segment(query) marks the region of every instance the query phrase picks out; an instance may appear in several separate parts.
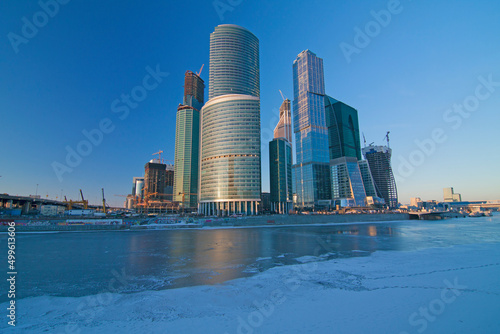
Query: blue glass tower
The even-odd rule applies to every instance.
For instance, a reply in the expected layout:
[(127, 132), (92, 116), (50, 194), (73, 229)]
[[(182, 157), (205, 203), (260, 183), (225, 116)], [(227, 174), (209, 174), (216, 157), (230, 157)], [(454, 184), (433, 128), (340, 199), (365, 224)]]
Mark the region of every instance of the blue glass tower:
[(293, 125), (296, 142), (296, 165), (294, 165), (295, 191), (298, 199), (295, 205), (298, 209), (316, 209), (319, 205), (318, 201), (330, 199), (331, 195), (329, 165), (328, 134), (325, 113), (325, 93), (323, 60), (310, 51), (306, 50), (299, 54), (293, 64), (294, 99), (293, 104)]

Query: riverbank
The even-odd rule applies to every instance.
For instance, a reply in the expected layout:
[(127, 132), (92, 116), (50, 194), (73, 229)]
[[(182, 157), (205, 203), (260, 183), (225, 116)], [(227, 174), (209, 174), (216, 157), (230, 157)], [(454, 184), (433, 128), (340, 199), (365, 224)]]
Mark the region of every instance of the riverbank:
[[(32, 220), (12, 219), (16, 224), (16, 232), (34, 232), (57, 231), (65, 232), (72, 231), (95, 231), (140, 230), (163, 229), (193, 228), (214, 227), (240, 227), (245, 226), (252, 227), (267, 226), (325, 224), (348, 223), (365, 222), (388, 221), (409, 220), (409, 214), (403, 213), (385, 213), (381, 214), (348, 214), (326, 215), (276, 215), (256, 216), (232, 218), (200, 218), (194, 219), (189, 223), (161, 223), (162, 218), (160, 217), (150, 220), (153, 223), (140, 225), (137, 219), (122, 219), (112, 224), (92, 224), (90, 219), (85, 219), (86, 223), (78, 224), (63, 222), (63, 220), (33, 219)], [(8, 227), (6, 226), (0, 226), (0, 232), (6, 232)]]

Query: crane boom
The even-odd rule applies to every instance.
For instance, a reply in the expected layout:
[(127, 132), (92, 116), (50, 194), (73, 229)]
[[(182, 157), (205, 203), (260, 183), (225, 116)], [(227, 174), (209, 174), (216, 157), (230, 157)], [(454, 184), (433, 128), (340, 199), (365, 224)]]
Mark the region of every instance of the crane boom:
[(84, 201), (85, 201), (82, 190), (80, 188), (80, 194), (83, 202)]

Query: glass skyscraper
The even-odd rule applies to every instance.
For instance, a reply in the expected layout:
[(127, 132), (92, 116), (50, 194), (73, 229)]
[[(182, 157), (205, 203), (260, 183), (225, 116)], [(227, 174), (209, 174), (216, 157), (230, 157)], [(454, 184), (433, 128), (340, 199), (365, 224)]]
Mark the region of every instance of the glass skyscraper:
[(294, 167), (295, 190), (297, 198), (296, 206), (300, 209), (314, 209), (318, 207), (318, 201), (331, 199), (328, 141), (328, 131), (325, 116), (325, 93), (323, 60), (310, 51), (306, 50), (299, 54), (293, 64), (293, 80), (294, 90), (293, 113), (293, 125), (296, 142), (296, 163)]
[(257, 214), (261, 195), (261, 157), (260, 134), (260, 85), (259, 62), (259, 39), (249, 31), (236, 25), (218, 25), (210, 37), (209, 100), (202, 109), (200, 122), (201, 128), (200, 153), (199, 212), (208, 215), (226, 215), (238, 213), (249, 214)]
[(204, 102), (204, 81), (196, 74), (188, 70), (185, 75), (183, 104), (179, 105), (177, 112), (175, 142), (174, 177), (173, 186), (173, 200), (179, 202), (183, 209), (192, 209), (197, 207), (197, 203), (199, 163), (199, 134), (200, 112)]

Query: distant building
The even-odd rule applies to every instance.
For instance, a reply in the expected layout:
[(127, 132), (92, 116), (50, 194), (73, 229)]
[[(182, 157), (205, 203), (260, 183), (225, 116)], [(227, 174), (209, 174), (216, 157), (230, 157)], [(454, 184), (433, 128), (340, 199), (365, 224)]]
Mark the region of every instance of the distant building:
[(391, 165), (391, 160), (392, 150), (386, 146), (375, 146), (371, 145), (362, 149), (363, 154), (368, 163), (374, 182), (378, 196), (384, 199), (389, 208), (396, 208), (398, 203), (398, 198), (396, 184)]
[(270, 193), (271, 211), (282, 214), (286, 214), (293, 209), (292, 173), (292, 147), (290, 142), (286, 139), (282, 137), (278, 137), (269, 142), (269, 158), (270, 180)]
[(462, 202), (461, 196), (462, 195), (458, 193), (454, 193), (454, 189), (451, 187), (447, 188), (445, 188), (443, 189), (444, 197), (444, 202)]
[(423, 204), (423, 201), (418, 197), (413, 197), (415, 198), (410, 198), (410, 206), (413, 207), (418, 208), (422, 208)]
[(144, 197), (149, 200), (156, 200), (165, 199), (164, 191), (166, 186), (166, 165), (162, 163), (158, 160), (151, 160), (150, 162), (146, 163), (145, 167), (144, 188)]
[(144, 192), (144, 177), (134, 177), (133, 180), (133, 186), (131, 195), (139, 198), (143, 198)]
[(330, 200), (331, 196), (328, 139), (328, 130), (325, 118), (325, 92), (323, 60), (310, 51), (306, 49), (298, 55), (293, 64), (293, 83), (294, 89), (293, 112), (293, 129), (295, 134), (296, 156), (296, 163), (293, 167), (294, 171), (295, 190), (297, 197), (296, 207), (300, 210), (312, 210), (319, 209), (321, 201)]
[(198, 197), (199, 150), (200, 118), (200, 112), (204, 102), (204, 92), (205, 84), (198, 74), (188, 71), (185, 73), (184, 88), (184, 94), (183, 103), (177, 109), (175, 141), (175, 151), (173, 193), (173, 200), (180, 202), (180, 206), (184, 208), (193, 209), (197, 207)]

